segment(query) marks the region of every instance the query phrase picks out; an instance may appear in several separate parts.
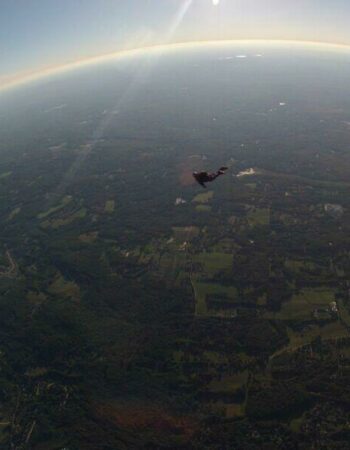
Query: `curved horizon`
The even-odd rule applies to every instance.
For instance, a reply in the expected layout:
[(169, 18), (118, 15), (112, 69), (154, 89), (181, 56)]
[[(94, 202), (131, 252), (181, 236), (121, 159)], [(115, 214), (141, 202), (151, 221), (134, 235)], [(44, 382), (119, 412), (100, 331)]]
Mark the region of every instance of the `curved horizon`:
[(7, 80), (0, 88), (0, 93), (52, 76), (69, 71), (96, 64), (101, 64), (110, 60), (129, 57), (142, 53), (148, 53), (160, 51), (169, 51), (177, 49), (182, 49), (194, 47), (203, 47), (212, 45), (255, 44), (268, 44), (291, 45), (309, 47), (318, 47), (331, 50), (341, 49), (350, 51), (350, 44), (343, 44), (319, 41), (297, 40), (265, 39), (225, 39), (221, 40), (193, 41), (172, 43), (168, 44), (157, 44), (149, 46), (111, 52), (76, 60), (55, 66), (49, 66), (42, 69), (29, 72), (18, 75)]

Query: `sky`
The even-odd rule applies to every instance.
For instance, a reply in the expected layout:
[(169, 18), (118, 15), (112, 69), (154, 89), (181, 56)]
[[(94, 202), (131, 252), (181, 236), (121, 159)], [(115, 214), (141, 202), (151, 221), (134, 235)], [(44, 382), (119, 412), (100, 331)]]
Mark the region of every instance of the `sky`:
[(0, 0), (0, 88), (14, 80), (24, 78), (32, 73), (37, 73), (51, 67), (55, 67), (114, 52), (150, 46), (176, 43), (221, 40), (238, 40), (245, 39), (314, 41), (350, 45), (350, 0)]

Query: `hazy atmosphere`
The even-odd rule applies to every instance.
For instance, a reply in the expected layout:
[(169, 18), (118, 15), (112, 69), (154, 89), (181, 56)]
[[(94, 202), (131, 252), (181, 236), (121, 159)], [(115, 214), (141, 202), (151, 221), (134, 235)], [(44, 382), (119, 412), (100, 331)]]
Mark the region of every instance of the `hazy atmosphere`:
[(350, 44), (350, 34), (348, 23), (350, 4), (345, 0), (305, 0), (297, 2), (290, 0), (134, 0), (60, 0), (3, 0), (1, 4), (0, 27), (0, 53), (1, 57), (0, 80), (3, 86), (11, 82), (25, 78), (28, 74), (108, 53), (137, 48), (171, 43), (238, 39), (287, 40), (312, 41), (342, 44)]
[(349, 5), (340, 1), (194, 0), (2, 1), (0, 15), (1, 76), (0, 123), (0, 450), (343, 450), (350, 449), (350, 62)]

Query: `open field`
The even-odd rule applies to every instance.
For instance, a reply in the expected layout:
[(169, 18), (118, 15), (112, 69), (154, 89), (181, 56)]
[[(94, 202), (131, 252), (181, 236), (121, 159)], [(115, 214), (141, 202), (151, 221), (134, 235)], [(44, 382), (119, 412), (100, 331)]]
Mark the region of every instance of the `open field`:
[(195, 209), (196, 209), (197, 212), (203, 212), (207, 213), (211, 212), (212, 209), (211, 206), (202, 204), (198, 205), (197, 205)]
[(217, 252), (208, 252), (204, 253), (200, 253), (193, 256), (193, 262), (198, 263), (201, 265), (206, 276), (211, 276), (218, 272), (231, 268), (233, 260), (233, 255), (225, 253)]
[(206, 300), (208, 295), (216, 295), (223, 296), (227, 297), (228, 301), (232, 301), (237, 300), (237, 289), (233, 287), (226, 287), (218, 284), (210, 283), (199, 281), (192, 280), (193, 289), (195, 293), (196, 309), (195, 311), (196, 315), (211, 315), (208, 311)]
[(57, 205), (50, 208), (46, 211), (39, 214), (37, 215), (38, 219), (44, 219), (53, 214), (59, 211), (68, 205), (73, 199), (73, 197), (69, 195), (63, 197), (60, 203)]
[(115, 209), (115, 200), (111, 199), (106, 201), (104, 211), (109, 214), (113, 213)]
[(0, 180), (6, 179), (7, 178), (11, 176), (12, 175), (12, 171), (7, 171), (9, 172), (4, 172), (0, 174)]
[(225, 375), (219, 378), (220, 379), (215, 379), (210, 383), (209, 387), (209, 391), (217, 393), (226, 393), (228, 394), (234, 392), (238, 389), (244, 387), (247, 381), (248, 377), (248, 371), (244, 371), (231, 375)]
[(78, 238), (81, 242), (89, 244), (95, 242), (98, 236), (98, 231), (94, 231), (92, 232), (84, 233), (78, 236)]
[(11, 221), (12, 220), (20, 213), (21, 209), (21, 207), (16, 207), (18, 208), (13, 209), (9, 215), (7, 220)]
[(61, 274), (57, 274), (56, 276), (48, 288), (49, 293), (54, 295), (66, 297), (72, 300), (76, 301), (80, 301), (80, 288), (75, 282), (71, 281), (67, 281)]
[(306, 329), (299, 333), (292, 330), (288, 328), (288, 336), (290, 340), (290, 348), (298, 347), (304, 345), (306, 345), (312, 342), (319, 337), (326, 340), (329, 339), (339, 339), (344, 338), (350, 336), (349, 330), (339, 321), (334, 322), (330, 323), (323, 326), (316, 325), (311, 325)]
[(293, 271), (295, 271), (299, 272), (305, 270), (315, 270), (316, 266), (315, 262), (304, 260), (300, 260), (286, 259), (285, 263), (285, 267)]
[(85, 218), (87, 214), (87, 210), (86, 208), (82, 208), (70, 214), (68, 214), (63, 217), (57, 218), (53, 218), (45, 221), (40, 224), (44, 228), (52, 227), (50, 228), (56, 229), (66, 225), (68, 225), (77, 220), (80, 220)]
[(212, 191), (207, 191), (209, 192), (204, 192), (196, 195), (192, 200), (193, 203), (208, 203), (214, 196), (214, 192)]
[(265, 226), (269, 225), (270, 221), (270, 210), (266, 208), (252, 208), (247, 214), (247, 219), (249, 226), (253, 227), (258, 226)]
[(328, 310), (331, 304), (334, 300), (334, 291), (330, 289), (314, 288), (304, 288), (300, 293), (293, 295), (292, 299), (282, 304), (281, 310), (273, 315), (274, 318), (280, 320), (312, 320), (314, 317), (314, 311), (319, 308)]
[(183, 242), (191, 239), (196, 237), (200, 234), (200, 230), (198, 227), (194, 226), (187, 226), (185, 227), (172, 227), (173, 235), (175, 240)]

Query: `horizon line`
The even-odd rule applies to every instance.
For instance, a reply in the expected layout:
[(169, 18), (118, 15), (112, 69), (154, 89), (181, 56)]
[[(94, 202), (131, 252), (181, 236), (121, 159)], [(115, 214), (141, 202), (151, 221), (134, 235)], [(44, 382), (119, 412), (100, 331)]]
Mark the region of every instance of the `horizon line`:
[(254, 44), (262, 43), (269, 44), (285, 44), (309, 46), (317, 46), (327, 48), (350, 50), (350, 44), (343, 44), (319, 41), (290, 40), (272, 39), (222, 39), (224, 40), (192, 41), (177, 42), (168, 44), (156, 44), (143, 47), (137, 47), (125, 50), (121, 50), (88, 57), (65, 63), (54, 66), (49, 66), (39, 70), (32, 71), (18, 75), (6, 82), (0, 88), (0, 93), (11, 90), (24, 84), (30, 83), (51, 76), (73, 70), (86, 66), (106, 62), (113, 59), (117, 59), (136, 55), (139, 53), (143, 53), (169, 50), (190, 47), (202, 47), (210, 45), (231, 44), (237, 43)]

